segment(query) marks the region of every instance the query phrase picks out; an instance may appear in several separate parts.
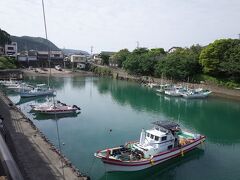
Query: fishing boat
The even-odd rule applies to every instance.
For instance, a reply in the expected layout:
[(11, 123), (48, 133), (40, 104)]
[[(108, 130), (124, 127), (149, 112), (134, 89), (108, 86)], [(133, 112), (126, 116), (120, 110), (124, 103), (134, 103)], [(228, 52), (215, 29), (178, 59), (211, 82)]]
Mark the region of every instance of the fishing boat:
[(181, 92), (179, 90), (175, 89), (171, 89), (169, 90), (165, 90), (164, 93), (169, 96), (175, 97), (179, 97), (182, 96)]
[(189, 99), (201, 98), (205, 98), (209, 96), (212, 92), (213, 91), (205, 90), (204, 90), (200, 88), (201, 89), (197, 89), (189, 90), (183, 93), (182, 94), (183, 97)]
[(6, 87), (15, 87), (19, 85), (20, 83), (21, 82), (17, 81), (11, 79), (9, 80), (0, 81), (0, 84)]
[(145, 84), (144, 85), (144, 86), (152, 88), (158, 88), (160, 85), (156, 83), (150, 82)]
[(23, 97), (32, 97), (41, 96), (50, 95), (54, 95), (54, 91), (55, 92), (53, 89), (49, 88), (46, 87), (46, 84), (37, 84), (37, 86), (31, 90), (25, 91), (27, 90), (23, 90), (20, 92), (20, 96)]
[(7, 89), (12, 90), (16, 92), (29, 91), (34, 89), (34, 87), (25, 83), (19, 83), (21, 84), (17, 84), (13, 86), (7, 86)]
[(68, 114), (75, 113), (81, 110), (81, 108), (76, 105), (71, 106), (66, 104), (59, 101), (57, 101), (52, 103), (50, 102), (38, 105), (31, 105), (32, 109), (32, 111), (39, 113), (46, 114)]
[(195, 134), (185, 131), (181, 130), (179, 125), (177, 123), (170, 121), (157, 121), (153, 123), (154, 127), (152, 129), (146, 130), (143, 129), (140, 136), (140, 141), (129, 142), (124, 145), (116, 147), (97, 151), (94, 155), (98, 158), (102, 160), (105, 165), (106, 171), (110, 172), (113, 171), (137, 171), (152, 167), (163, 162), (179, 156), (183, 156), (188, 151), (192, 150), (205, 141), (205, 136), (199, 134)]
[(166, 90), (168, 90), (172, 89), (172, 85), (170, 84), (161, 84), (159, 89), (156, 89), (157, 92), (161, 93), (165, 93)]
[(173, 86), (170, 88), (165, 90), (164, 93), (169, 96), (177, 97), (181, 97), (183, 93), (184, 93), (188, 90), (186, 88), (181, 85), (176, 86), (175, 84), (174, 86)]

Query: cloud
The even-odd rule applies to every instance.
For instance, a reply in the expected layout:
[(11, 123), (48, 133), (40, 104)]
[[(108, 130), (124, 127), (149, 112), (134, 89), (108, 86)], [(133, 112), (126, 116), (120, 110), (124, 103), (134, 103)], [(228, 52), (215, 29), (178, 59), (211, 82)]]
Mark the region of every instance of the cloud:
[[(182, 1), (176, 0), (117, 0), (70, 0), (66, 1), (50, 0), (45, 0), (45, 5), (49, 38), (52, 41), (59, 47), (74, 48), (78, 49), (89, 50), (91, 45), (95, 46), (95, 51), (108, 50), (118, 50), (122, 48), (134, 49), (136, 45), (136, 41), (140, 41), (140, 45), (147, 47), (160, 47), (169, 48), (172, 46), (189, 46), (195, 43), (206, 44), (217, 38), (237, 37), (240, 26), (239, 22), (240, 12), (238, 9), (240, 6), (240, 1), (236, 0), (186, 0)], [(0, 15), (1, 28), (12, 34), (17, 35), (44, 36), (43, 16), (42, 13), (41, 0), (21, 0), (23, 1), (12, 0), (4, 1), (2, 0), (0, 8), (1, 17)]]

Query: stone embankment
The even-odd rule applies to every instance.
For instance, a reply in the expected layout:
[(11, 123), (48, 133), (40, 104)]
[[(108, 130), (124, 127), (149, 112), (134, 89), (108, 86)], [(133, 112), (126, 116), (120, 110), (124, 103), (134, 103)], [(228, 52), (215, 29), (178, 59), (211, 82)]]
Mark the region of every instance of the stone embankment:
[(79, 172), (77, 168), (73, 166), (67, 158), (60, 154), (59, 150), (51, 143), (37, 127), (33, 124), (31, 120), (26, 117), (8, 98), (4, 93), (0, 91), (0, 115), (4, 118), (3, 123), (5, 131), (4, 134), (5, 140), (20, 170), (24, 178), (24, 179), (35, 180), (41, 180), (45, 179), (50, 180), (62, 179), (75, 180), (82, 180), (89, 179), (84, 175)]

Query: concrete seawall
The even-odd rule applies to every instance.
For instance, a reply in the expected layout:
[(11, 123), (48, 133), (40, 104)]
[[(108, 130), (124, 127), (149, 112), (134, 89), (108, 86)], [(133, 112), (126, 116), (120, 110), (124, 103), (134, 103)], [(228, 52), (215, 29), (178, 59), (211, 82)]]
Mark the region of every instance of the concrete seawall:
[(5, 140), (24, 178), (24, 179), (35, 180), (41, 180), (45, 179), (52, 180), (60, 179), (77, 180), (89, 179), (79, 172), (71, 163), (67, 158), (62, 155), (36, 127), (32, 122), (32, 121), (25, 116), (9, 99), (4, 93), (0, 91), (0, 115), (4, 118), (3, 123), (5, 130), (4, 134)]
[(19, 80), (23, 79), (23, 72), (21, 70), (17, 69), (7, 69), (3, 70), (0, 70), (0, 80), (4, 80), (15, 79)]

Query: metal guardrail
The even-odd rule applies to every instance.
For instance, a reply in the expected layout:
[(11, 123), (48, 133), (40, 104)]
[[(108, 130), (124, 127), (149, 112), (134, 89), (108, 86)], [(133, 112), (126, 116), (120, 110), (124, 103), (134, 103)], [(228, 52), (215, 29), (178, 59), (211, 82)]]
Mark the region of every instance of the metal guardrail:
[(17, 180), (24, 180), (24, 179), (18, 167), (9, 150), (3, 138), (1, 132), (0, 134), (0, 159), (5, 172), (8, 178), (8, 179)]

